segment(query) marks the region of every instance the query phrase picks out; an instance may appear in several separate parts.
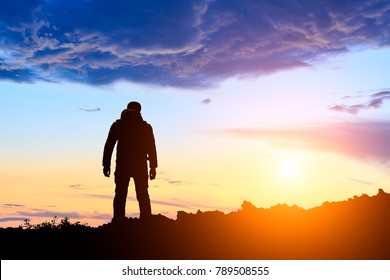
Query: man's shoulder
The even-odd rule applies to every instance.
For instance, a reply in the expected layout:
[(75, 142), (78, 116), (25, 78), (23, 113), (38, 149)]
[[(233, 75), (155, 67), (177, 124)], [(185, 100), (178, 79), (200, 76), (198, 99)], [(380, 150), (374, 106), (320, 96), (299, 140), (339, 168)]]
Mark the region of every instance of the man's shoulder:
[(132, 123), (132, 122), (127, 121), (129, 120), (121, 119), (117, 119), (117, 120), (113, 122), (113, 125), (119, 126), (124, 125), (128, 125)]
[(143, 120), (142, 123), (143, 126), (151, 129), (152, 128), (151, 123), (150, 125), (147, 121)]
[(142, 123), (143, 130), (149, 132), (149, 133), (153, 133), (153, 129), (151, 125), (147, 122), (143, 120)]
[(124, 125), (123, 120), (119, 119), (117, 119), (117, 120), (113, 122), (111, 126), (111, 130), (118, 130), (118, 129), (120, 130), (123, 126)]

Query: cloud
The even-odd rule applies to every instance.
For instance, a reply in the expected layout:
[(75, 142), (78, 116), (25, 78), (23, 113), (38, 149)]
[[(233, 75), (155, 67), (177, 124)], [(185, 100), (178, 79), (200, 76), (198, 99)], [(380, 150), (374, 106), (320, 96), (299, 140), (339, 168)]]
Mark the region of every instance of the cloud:
[(390, 14), (390, 4), (387, 0), (368, 1), (364, 0), (346, 1), (327, 0), (321, 1), (260, 1), (244, 0), (240, 1), (208, 0), (169, 1), (157, 0), (144, 1), (102, 0), (89, 1), (83, 0), (61, 0), (55, 1), (35, 0), (26, 2), (21, 0), (3, 0), (0, 15), (0, 78), (20, 82), (32, 82), (38, 80), (60, 81), (66, 80), (97, 85), (112, 83), (119, 80), (182, 87), (208, 87), (232, 76), (257, 76), (293, 68), (310, 66), (312, 62), (330, 55), (347, 52), (351, 46), (360, 45), (384, 47), (389, 45), (390, 37), (388, 30)]
[[(390, 91), (383, 91), (375, 93), (369, 96), (370, 100), (367, 102), (358, 104), (350, 105), (338, 104), (327, 107), (331, 110), (339, 112), (345, 112), (356, 115), (357, 114), (362, 110), (369, 109), (376, 109), (380, 108), (385, 100), (390, 99)], [(348, 99), (361, 97), (360, 95), (358, 96), (346, 96), (342, 98), (344, 99)]]
[[(0, 222), (17, 221), (23, 221), (28, 218), (32, 220), (34, 218), (44, 218), (50, 220), (55, 216), (59, 217), (60, 219), (65, 217), (69, 217), (71, 219), (97, 219), (108, 220), (112, 218), (112, 214), (96, 212), (88, 212), (66, 211), (57, 211), (49, 210), (45, 208), (26, 208), (25, 205), (17, 204), (11, 203), (13, 204), (2, 204), (3, 207), (14, 208), (12, 212), (5, 213), (10, 217), (1, 218)], [(47, 208), (52, 208), (56, 206), (47, 206)]]
[(78, 194), (78, 195), (89, 198), (105, 199), (110, 199), (111, 201), (114, 197), (114, 194), (110, 195), (96, 194)]
[[(153, 204), (157, 204), (161, 205), (168, 206), (176, 207), (182, 209), (191, 209), (189, 210), (198, 209), (207, 209), (214, 208), (209, 205), (198, 201), (185, 201), (172, 197), (173, 198), (169, 198), (162, 200), (153, 200), (153, 198), (151, 202), (153, 206)], [(222, 207), (221, 209), (225, 210), (228, 209), (232, 209), (230, 208)]]
[(8, 203), (6, 204), (2, 204), (3, 207), (24, 207), (25, 205), (20, 204)]
[(0, 218), (0, 223), (3, 222), (18, 221), (23, 221), (27, 218), (15, 217), (10, 217), (6, 218)]
[(351, 181), (357, 182), (361, 184), (368, 185), (374, 185), (374, 183), (364, 180), (358, 179), (350, 178)]
[(153, 200), (151, 201), (152, 205), (155, 204), (167, 206), (177, 207), (182, 209), (183, 208), (187, 209), (191, 209), (191, 208), (187, 202), (179, 201), (175, 201), (157, 200)]
[(231, 129), (213, 132), (225, 135), (255, 138), (266, 142), (274, 146), (285, 148), (315, 151), (331, 152), (363, 160), (373, 160), (386, 165), (390, 165), (390, 147), (387, 140), (390, 139), (390, 122), (347, 122), (345, 123), (333, 123), (305, 126), (298, 128), (264, 128), (242, 129)]
[(73, 184), (68, 186), (71, 188), (76, 189), (78, 190), (83, 189), (84, 189), (84, 186), (80, 184)]
[(101, 108), (87, 109), (83, 108), (79, 108), (79, 110), (92, 113), (101, 111)]
[(88, 190), (92, 188), (81, 184), (71, 184), (73, 185), (69, 185), (68, 187), (76, 190)]
[(74, 211), (70, 212), (52, 211), (40, 210), (39, 212), (38, 210), (34, 211), (34, 209), (30, 209), (33, 211), (18, 211), (17, 214), (28, 217), (51, 217), (51, 218), (55, 216), (60, 217), (65, 217), (80, 218), (84, 217), (84, 216)]
[[(35, 211), (31, 209), (32, 210), (23, 211), (19, 211), (13, 214), (19, 215), (27, 218), (18, 218), (21, 220), (28, 218), (30, 219), (34, 217), (43, 218), (47, 218), (51, 219), (55, 216), (61, 218), (67, 217), (71, 219), (99, 219), (108, 220), (112, 218), (112, 214), (105, 213), (101, 213), (96, 211), (91, 213), (86, 212), (84, 213), (73, 211), (68, 212), (56, 211), (49, 211), (45, 210)], [(12, 218), (15, 219), (17, 218)]]
[(366, 108), (366, 106), (361, 104), (353, 105), (352, 106), (342, 105), (336, 104), (338, 105), (333, 105), (328, 107), (329, 110), (340, 112), (346, 112), (355, 115), (361, 110)]
[(163, 181), (171, 185), (179, 186), (184, 185), (193, 185), (193, 183), (188, 181), (172, 178), (168, 176), (167, 176), (163, 173), (158, 179), (159, 181)]
[(169, 184), (178, 185), (182, 184), (183, 182), (184, 181), (176, 180), (171, 180), (167, 181)]
[(201, 104), (206, 105), (210, 104), (211, 103), (211, 99), (207, 99), (209, 98), (202, 100)]
[[(191, 203), (184, 201), (179, 200), (175, 198), (171, 198), (173, 199), (161, 200), (156, 200), (152, 199), (151, 203), (160, 205), (176, 207), (188, 209), (192, 208), (188, 205), (191, 205)], [(104, 199), (113, 200), (114, 196), (115, 195), (109, 195), (89, 194), (82, 194), (83, 197), (89, 197), (93, 198)], [(128, 195), (127, 200), (130, 201), (137, 201), (136, 197), (134, 196)], [(179, 181), (171, 181), (170, 184), (174, 184), (175, 185), (180, 184), (183, 182)]]

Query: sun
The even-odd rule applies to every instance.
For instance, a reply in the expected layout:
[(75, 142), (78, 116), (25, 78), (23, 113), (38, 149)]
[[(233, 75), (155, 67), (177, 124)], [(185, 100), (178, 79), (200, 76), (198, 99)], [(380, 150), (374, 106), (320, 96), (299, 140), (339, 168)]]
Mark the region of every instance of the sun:
[(283, 161), (281, 167), (281, 171), (284, 176), (289, 177), (293, 177), (297, 175), (299, 170), (299, 168), (298, 164), (295, 160), (289, 159)]

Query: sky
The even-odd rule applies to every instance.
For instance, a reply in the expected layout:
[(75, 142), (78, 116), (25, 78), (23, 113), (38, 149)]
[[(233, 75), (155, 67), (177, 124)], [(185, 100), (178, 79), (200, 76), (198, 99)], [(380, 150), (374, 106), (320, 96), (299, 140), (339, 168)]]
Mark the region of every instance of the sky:
[[(51, 0), (0, 0), (0, 227), (19, 226), (28, 218), (33, 223), (49, 221), (55, 216), (96, 226), (111, 221), (115, 179), (103, 177), (101, 162), (104, 144), (110, 127), (130, 100), (141, 102), (143, 118), (153, 126), (158, 154), (157, 178), (148, 184), (153, 213), (175, 218), (177, 211), (189, 212), (219, 210), (226, 213), (240, 209), (244, 200), (265, 208), (281, 203), (309, 208), (319, 206), (326, 201), (338, 201), (362, 194), (375, 195), (380, 187), (390, 193), (390, 86), (388, 76), (390, 61), (390, 3), (386, 1), (307, 1), (201, 0), (197, 1)], [(133, 184), (131, 180), (126, 210), (129, 217), (138, 217), (138, 207)]]

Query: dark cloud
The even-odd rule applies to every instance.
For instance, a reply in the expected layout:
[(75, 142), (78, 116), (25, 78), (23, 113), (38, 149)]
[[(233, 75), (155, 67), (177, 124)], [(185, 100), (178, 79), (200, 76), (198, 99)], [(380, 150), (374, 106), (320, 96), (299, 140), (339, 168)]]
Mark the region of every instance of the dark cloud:
[(292, 68), (309, 66), (314, 61), (333, 54), (348, 51), (349, 46), (362, 45), (380, 47), (389, 45), (390, 2), (383, 0), (368, 0), (341, 1), (335, 0), (313, 1), (301, 0), (297, 1), (209, 0), (169, 1), (162, 0), (136, 1), (113, 0), (109, 1), (65, 0), (50, 1), (42, 0), (27, 1), (15, 0), (2, 0), (0, 12), (0, 78), (23, 82), (31, 82), (37, 80), (67, 80), (98, 85), (111, 83), (120, 80), (183, 87), (203, 87), (213, 85), (226, 78), (234, 76), (256, 76)]
[[(369, 96), (371, 99), (367, 102), (358, 104), (350, 105), (338, 104), (327, 107), (331, 110), (341, 112), (345, 112), (356, 115), (357, 114), (362, 110), (369, 109), (376, 109), (380, 108), (385, 100), (390, 99), (390, 91), (383, 91), (375, 93)], [(360, 96), (346, 96), (342, 98), (344, 99), (348, 99), (362, 97)]]
[(83, 108), (79, 108), (79, 110), (92, 113), (99, 112), (101, 111), (101, 108), (87, 109)]
[(282, 128), (260, 129), (233, 129), (218, 131), (213, 133), (220, 133), (227, 135), (256, 138), (264, 141), (274, 146), (295, 149), (331, 152), (356, 158), (362, 160), (372, 160), (390, 166), (390, 147), (387, 140), (390, 139), (390, 122), (355, 122), (353, 123), (337, 123), (317, 125), (306, 126), (299, 128)]

